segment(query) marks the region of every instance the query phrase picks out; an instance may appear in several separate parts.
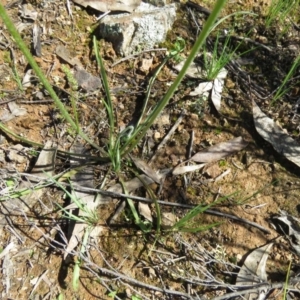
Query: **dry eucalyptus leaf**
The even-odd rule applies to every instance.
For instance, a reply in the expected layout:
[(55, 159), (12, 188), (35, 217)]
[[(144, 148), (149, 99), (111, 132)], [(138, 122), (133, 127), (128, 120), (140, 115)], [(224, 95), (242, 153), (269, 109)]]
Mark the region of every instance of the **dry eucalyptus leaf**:
[(223, 90), (224, 84), (224, 79), (218, 78), (216, 78), (213, 83), (213, 85), (211, 95), (211, 99), (214, 105), (214, 106), (219, 113), (221, 109), (221, 95)]
[(22, 80), (22, 86), (25, 88), (27, 88), (31, 86), (32, 85), (31, 81), (32, 83), (32, 69), (28, 69), (24, 76)]
[(191, 158), (192, 161), (206, 163), (219, 160), (225, 157), (233, 154), (236, 152), (241, 150), (247, 146), (247, 143), (241, 138), (243, 137), (238, 137), (229, 141), (218, 144), (214, 146), (212, 146), (202, 151), (197, 153), (192, 157)]
[[(262, 247), (256, 249), (248, 255), (246, 259), (237, 276), (236, 285), (240, 286), (244, 286), (255, 285), (263, 282), (267, 283), (266, 263), (271, 249), (273, 245), (273, 242)], [(245, 299), (250, 300), (265, 299), (268, 292), (268, 288), (264, 287), (260, 288), (258, 287), (256, 292), (249, 293), (243, 296)]]
[(219, 72), (216, 78), (222, 80), (226, 79), (228, 72), (225, 68), (222, 68)]
[(147, 164), (147, 163), (142, 160), (137, 158), (131, 157), (131, 158), (136, 166), (143, 172), (148, 176), (154, 181), (158, 183), (161, 183), (161, 179), (166, 175), (158, 174)]
[[(119, 193), (124, 193), (124, 190), (125, 189), (127, 193), (130, 193), (134, 191), (139, 188), (144, 186), (143, 182), (147, 185), (148, 185), (154, 182), (151, 178), (145, 175), (141, 175), (140, 177), (142, 180), (138, 179), (137, 177), (129, 181), (125, 182), (124, 183), (124, 189), (123, 188), (121, 184), (116, 184), (108, 188), (109, 193), (110, 192)], [(121, 203), (116, 210), (116, 211), (113, 216), (111, 216), (108, 222), (111, 224), (115, 222), (118, 217), (125, 207), (125, 203), (123, 200), (123, 204)], [(107, 202), (112, 200), (112, 198), (108, 196), (103, 196), (102, 200)]]
[(190, 92), (189, 96), (199, 96), (203, 95), (205, 96), (210, 94), (206, 93), (208, 94), (205, 93), (208, 92), (213, 89), (213, 83), (211, 82), (202, 82), (197, 86), (199, 87), (196, 87), (194, 91)]
[(144, 270), (146, 270), (148, 274), (148, 276), (152, 279), (157, 277), (155, 270), (156, 269), (154, 269), (150, 267), (145, 267)]
[(73, 0), (73, 2), (80, 5), (84, 7), (88, 7), (88, 6), (94, 9), (102, 12), (115, 11), (121, 11), (132, 12), (140, 5), (141, 1), (142, 0), (117, 0), (119, 1), (113, 0)]
[[(1, 263), (2, 283), (3, 281), (2, 286), (6, 286), (6, 294), (9, 294), (9, 291), (11, 291), (11, 288), (14, 284), (16, 276), (16, 271), (19, 267), (18, 262), (20, 260), (14, 260), (13, 257), (23, 248), (25, 248), (20, 245), (20, 239), (19, 235), (18, 238), (14, 235), (10, 237), (10, 243), (5, 247), (7, 248), (3, 249), (0, 255)], [(2, 298), (6, 298), (8, 297), (3, 297), (4, 293), (4, 289), (3, 288), (2, 294)], [(25, 257), (28, 257), (28, 253), (27, 256)], [(25, 260), (25, 258), (22, 259)]]
[(20, 11), (22, 18), (23, 18), (27, 20), (36, 21), (38, 17), (38, 12), (34, 10), (33, 6), (30, 3), (22, 5), (21, 12)]
[(21, 144), (16, 144), (11, 147), (7, 153), (7, 157), (9, 160), (10, 161), (16, 163), (20, 163), (20, 164), (25, 162), (26, 160), (26, 156), (24, 155), (26, 150)]
[(150, 209), (149, 205), (145, 203), (139, 202), (138, 205), (138, 210), (140, 214), (141, 215), (147, 220), (151, 222), (153, 222), (152, 214)]
[(139, 66), (140, 71), (147, 74), (152, 66), (153, 62), (153, 58), (152, 57), (149, 59), (142, 59), (140, 67)]
[(16, 251), (17, 249), (17, 245), (15, 243), (11, 242), (2, 250), (2, 252), (0, 254), (0, 259), (2, 259), (12, 251)]
[(253, 115), (255, 127), (257, 131), (260, 135), (262, 137), (271, 144), (276, 151), (298, 166), (300, 166), (300, 144), (293, 139), (270, 118), (265, 115), (254, 101), (252, 101), (253, 109)]
[[(126, 182), (124, 182), (124, 186), (127, 193), (130, 193), (141, 187), (145, 186), (144, 185), (140, 179), (136, 177), (131, 180)], [(110, 192), (119, 193), (123, 193), (124, 191), (122, 185), (118, 183), (108, 188), (109, 193)], [(149, 177), (145, 175), (141, 175), (140, 177), (146, 185), (152, 184), (155, 181)], [(112, 198), (108, 196), (103, 196), (103, 201), (109, 202)]]
[(0, 121), (4, 123), (9, 121), (15, 118), (15, 117), (22, 116), (27, 114), (27, 110), (25, 108), (19, 107), (19, 106), (16, 102), (12, 101), (14, 102), (9, 102), (8, 105), (10, 112), (4, 110), (0, 117)]
[(174, 168), (172, 172), (173, 175), (179, 175), (184, 174), (189, 172), (193, 172), (198, 170), (204, 167), (207, 164), (199, 164), (201, 165), (196, 165), (180, 166), (180, 165)]

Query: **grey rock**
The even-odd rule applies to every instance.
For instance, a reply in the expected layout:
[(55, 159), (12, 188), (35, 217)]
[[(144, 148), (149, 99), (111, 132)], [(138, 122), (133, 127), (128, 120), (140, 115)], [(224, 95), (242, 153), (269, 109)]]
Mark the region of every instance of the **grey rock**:
[(92, 92), (100, 88), (101, 88), (102, 84), (100, 79), (101, 78), (94, 76), (83, 69), (76, 67), (75, 68), (74, 77), (77, 81), (78, 82), (78, 86), (84, 90), (82, 91), (91, 92)]
[(156, 7), (150, 4), (144, 3), (142, 2), (140, 6), (131, 14), (121, 14), (114, 16), (108, 16), (104, 18), (99, 28), (101, 36), (113, 44), (115, 51), (119, 54), (124, 56), (139, 52), (144, 49), (152, 49), (156, 44), (164, 41), (167, 33), (174, 23), (176, 16), (176, 5), (174, 4), (167, 5), (163, 7)]
[(58, 45), (56, 48), (55, 53), (57, 56), (72, 66), (78, 66), (79, 68), (83, 68), (83, 67), (80, 61), (77, 57), (73, 57), (70, 53), (69, 49), (68, 49), (62, 45)]

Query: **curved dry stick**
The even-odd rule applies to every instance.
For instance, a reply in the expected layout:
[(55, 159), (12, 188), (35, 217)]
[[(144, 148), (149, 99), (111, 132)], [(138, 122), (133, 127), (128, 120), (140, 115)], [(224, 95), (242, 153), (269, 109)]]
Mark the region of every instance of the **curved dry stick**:
[[(108, 269), (100, 267), (94, 264), (92, 265), (97, 268), (98, 272), (102, 273), (103, 275), (116, 277), (117, 279), (121, 279), (132, 284), (155, 291), (167, 294), (184, 297), (184, 298), (189, 299), (197, 300), (189, 294), (173, 290), (166, 289), (155, 286), (148, 284), (142, 282), (130, 277), (118, 272), (112, 271)], [(91, 261), (85, 261), (90, 265), (91, 265)], [(88, 269), (92, 271), (90, 267)]]
[[(129, 198), (133, 200), (135, 200), (148, 203), (153, 203), (153, 201), (154, 200), (141, 197), (130, 195), (128, 195), (121, 193), (112, 192), (96, 189), (87, 188), (73, 184), (72, 187), (75, 189), (79, 189), (83, 191), (87, 191), (96, 192), (106, 196), (112, 197), (116, 197)], [(204, 213), (223, 217), (236, 221), (249, 225), (258, 229), (267, 234), (270, 234), (270, 231), (267, 229), (254, 222), (238, 217), (234, 215), (221, 212), (217, 210), (212, 209), (208, 209), (202, 212)], [(160, 200), (157, 200), (157, 203), (168, 206), (178, 207), (188, 209), (192, 209), (196, 207), (198, 205), (192, 205), (176, 203), (168, 202)], [(68, 184), (64, 184), (67, 185), (68, 187)]]

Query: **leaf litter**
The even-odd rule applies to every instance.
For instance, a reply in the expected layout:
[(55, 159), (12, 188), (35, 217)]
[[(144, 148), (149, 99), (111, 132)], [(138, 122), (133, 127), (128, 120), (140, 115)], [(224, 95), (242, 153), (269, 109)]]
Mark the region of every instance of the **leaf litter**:
[[(213, 284), (226, 291), (227, 285), (222, 280), (215, 282), (219, 278), (211, 278), (209, 273), (204, 273), (205, 269), (198, 269), (202, 266), (195, 262), (202, 260), (208, 264), (212, 262), (209, 249), (216, 247), (214, 237), (218, 239), (218, 243), (222, 243), (224, 248), (223, 252), (234, 259), (238, 258), (243, 253), (254, 245), (265, 244), (267, 237), (261, 235), (256, 232), (254, 228), (250, 230), (241, 226), (225, 221), (224, 226), (205, 234), (197, 236), (193, 236), (189, 241), (190, 243), (186, 240), (179, 243), (180, 239), (177, 235), (176, 242), (172, 242), (167, 236), (166, 239), (170, 246), (176, 250), (176, 244), (180, 249), (184, 243), (186, 249), (190, 249), (189, 255), (197, 254), (193, 263), (187, 271), (195, 269), (197, 273), (191, 273), (185, 278), (181, 271), (183, 266), (175, 260), (181, 258), (179, 252), (164, 254), (165, 248), (158, 249), (161, 253), (153, 255), (153, 260), (156, 273), (159, 276), (164, 275), (164, 285), (170, 286), (173, 291), (183, 291), (182, 285), (178, 286), (171, 279), (181, 280), (191, 286), (191, 292), (189, 297), (198, 297), (199, 292), (197, 287), (201, 285), (203, 287), (207, 282), (208, 277)], [(163, 167), (177, 166), (180, 161), (184, 161), (189, 158), (186, 154), (185, 148), (187, 144), (188, 135), (184, 131), (195, 130), (195, 138), (194, 153), (198, 153), (200, 149), (207, 148), (212, 142), (215, 146), (222, 142), (231, 140), (235, 136), (241, 135), (241, 133), (236, 131), (233, 125), (229, 128), (224, 126), (221, 131), (214, 128), (222, 127), (222, 123), (209, 113), (205, 113), (205, 115), (200, 117), (196, 120), (189, 116), (178, 128), (173, 137), (164, 145), (162, 154), (156, 156), (152, 163), (153, 170), (159, 170)], [(268, 169), (269, 159), (269, 152), (265, 157), (254, 151), (254, 162), (248, 166), (243, 170), (236, 170), (230, 163), (230, 158), (216, 163), (222, 171), (227, 170), (227, 165), (223, 169), (221, 165), (225, 161), (233, 170), (229, 175), (218, 182), (218, 193), (214, 193), (215, 184), (208, 185), (214, 195), (229, 194), (239, 189), (243, 189), (248, 193), (254, 190), (261, 190), (265, 184), (269, 184), (272, 180), (271, 176), (272, 172)], [(98, 243), (92, 244), (91, 252), (93, 257), (100, 267), (103, 262), (102, 258), (97, 260), (97, 256), (109, 254), (109, 257), (105, 257), (111, 266), (123, 273), (117, 278), (124, 280), (124, 274), (128, 274), (134, 278), (144, 278), (134, 266), (135, 261), (139, 248), (135, 251), (130, 250), (132, 240), (137, 241), (133, 248), (137, 247), (138, 243), (144, 244), (136, 236), (132, 236), (124, 242), (119, 236), (114, 236), (111, 243), (107, 237), (102, 236)], [(200, 203), (204, 201), (212, 201), (209, 197), (210, 194), (205, 192), (207, 188), (202, 182), (203, 177), (207, 175), (200, 173), (193, 173), (187, 181), (190, 180), (191, 184), (185, 187), (181, 176), (177, 177), (176, 185), (170, 185), (170, 181), (175, 179), (166, 176), (165, 190), (162, 194), (166, 200), (175, 202), (185, 201), (195, 203)], [(246, 218), (256, 220), (261, 224), (266, 226), (263, 217), (271, 211), (276, 211), (279, 205), (283, 205), (283, 203), (290, 203), (291, 207), (298, 197), (292, 190), (288, 196), (288, 202), (286, 198), (280, 199), (282, 193), (275, 188), (270, 190), (276, 193), (276, 201), (270, 197), (262, 200), (267, 203), (266, 208), (249, 209), (246, 204), (242, 209), (239, 207), (229, 207), (228, 210)], [(120, 120), (125, 123), (132, 114), (133, 110), (128, 97), (121, 95), (116, 101), (117, 108), (120, 112)], [(85, 66), (90, 64), (84, 49), (84, 34), (81, 40), (75, 46), (78, 56)], [(60, 261), (56, 257), (51, 255), (51, 264), (47, 265), (56, 277), (57, 271), (60, 267)], [(81, 118), (85, 125), (93, 124), (90, 121), (98, 120), (96, 114), (92, 114), (90, 119), (86, 116), (90, 113), (83, 110)], [(85, 105), (89, 105), (97, 110), (97, 114), (101, 115), (101, 109), (94, 105), (100, 100), (86, 99)], [(128, 190), (133, 191), (136, 186), (138, 190), (143, 187), (137, 178), (131, 181), (132, 186), (128, 185)], [(49, 45), (50, 52), (42, 43), (42, 55), (52, 55), (55, 49), (54, 45)], [(115, 76), (113, 80), (117, 80), (117, 75), (121, 77), (124, 76), (126, 67), (123, 66), (115, 70)], [(234, 155), (235, 159), (243, 161), (241, 157), (245, 152), (238, 150), (236, 153), (228, 151), (229, 155)], [(60, 133), (61, 145), (65, 149), (69, 145), (62, 131)], [(265, 192), (260, 192), (257, 197), (253, 201), (256, 206), (262, 201), (261, 197), (266, 197)], [(63, 78), (63, 74), (54, 68), (51, 76)], [(122, 187), (117, 184), (107, 189), (122, 192)], [(243, 135), (249, 143), (249, 147), (254, 146), (251, 139), (245, 132)], [(103, 196), (103, 200), (112, 201), (116, 203), (119, 199)], [(131, 79), (137, 80), (137, 85), (142, 84), (139, 80), (140, 74), (135, 74)], [(84, 20), (81, 13), (76, 16), (76, 10), (73, 14), (74, 19), (78, 21), (78, 17), (80, 14), (80, 22)], [(37, 238), (34, 225), (30, 234), (33, 238)], [(173, 215), (177, 216), (181, 214), (181, 209), (175, 209)], [(154, 297), (158, 298), (163, 296), (166, 291), (162, 290), (160, 294), (156, 294)], [(152, 179), (145, 176), (145, 180), (155, 186)], [(29, 136), (28, 130), (24, 133), (22, 125), (18, 128), (23, 133)], [(159, 133), (163, 136), (164, 132), (165, 128), (159, 128)], [(83, 289), (79, 293), (84, 297), (88, 297)], [(179, 115), (176, 109), (171, 111), (173, 115)], [(202, 250), (202, 245), (207, 245), (210, 243), (206, 250)], [(41, 62), (45, 68), (49, 66), (46, 62)], [(42, 278), (35, 273), (32, 278)], [(209, 295), (213, 297), (217, 294), (212, 291)], [(205, 279), (200, 277), (201, 271), (205, 275)], [(72, 298), (71, 292), (68, 291), (67, 297)], [(154, 287), (160, 284), (157, 282), (152, 282)], [(192, 238), (197, 239), (196, 243), (192, 244)], [(216, 260), (215, 263), (222, 268), (219, 261)], [(162, 85), (158, 85), (157, 91), (160, 91)], [(21, 278), (21, 274), (15, 274), (15, 277)], [(89, 278), (90, 273), (82, 273)], [(91, 291), (99, 293), (91, 286)], [(146, 257), (139, 256), (144, 260), (148, 262)], [(69, 28), (65, 20), (64, 27)], [(30, 259), (36, 264), (38, 260)], [(60, 38), (67, 39), (65, 34)], [(124, 229), (124, 232), (128, 234), (129, 230)], [(123, 86), (123, 82), (119, 82), (119, 86)], [(47, 276), (51, 276), (52, 272), (48, 272)], [(60, 61), (55, 61), (56, 64), (60, 65)], [(33, 109), (29, 104), (26, 108)], [(40, 140), (45, 140), (45, 134)], [(26, 246), (31, 244), (26, 240)], [(28, 294), (22, 298), (28, 299)], [(105, 294), (104, 289), (99, 292)], [(150, 298), (154, 295), (145, 295)], [(122, 281), (117, 283), (122, 286)], [(231, 190), (227, 184), (231, 184)], [(4, 234), (3, 241), (7, 235)], [(255, 162), (255, 159), (262, 162)], [(291, 181), (296, 182), (297, 178)], [(189, 260), (184, 263), (189, 264)], [(61, 129), (60, 124), (57, 128)], [(105, 131), (100, 132), (104, 135)], [(105, 210), (100, 209), (101, 213)], [(168, 267), (163, 268), (164, 264)], [(53, 298), (57, 297), (54, 293)], [(200, 121), (203, 117), (203, 123)], [(271, 238), (272, 234), (267, 236)], [(230, 244), (236, 244), (232, 247)], [(98, 280), (101, 281), (100, 275)], [(73, 48), (72, 44), (69, 48)], [(183, 193), (184, 197), (180, 197)], [(70, 280), (70, 276), (66, 281)], [(36, 293), (39, 288), (37, 286)], [(45, 273), (41, 272), (40, 275)], [(205, 219), (211, 221), (211, 219)]]
[(240, 137), (227, 141), (208, 148), (197, 153), (191, 157), (188, 161), (200, 162), (204, 163), (199, 165), (194, 165), (182, 166), (181, 164), (173, 169), (172, 174), (177, 175), (183, 174), (189, 172), (193, 172), (203, 168), (207, 163), (215, 162), (235, 153), (241, 150), (247, 146), (247, 143)]
[(277, 152), (282, 155), (290, 161), (300, 167), (300, 144), (292, 138), (279, 126), (270, 118), (265, 114), (264, 114), (253, 99), (252, 103), (253, 107), (253, 116), (256, 130), (261, 136), (263, 138), (270, 143)]
[[(238, 274), (236, 281), (236, 286), (249, 286), (254, 285), (258, 283), (267, 283), (266, 263), (271, 250), (273, 245), (272, 243), (256, 249), (247, 256), (245, 261)], [(245, 299), (250, 300), (258, 299), (262, 300), (265, 299), (269, 291), (265, 287), (257, 289), (257, 293), (251, 293), (244, 295)]]
[(241, 150), (246, 147), (248, 143), (244, 141), (242, 137), (238, 137), (226, 142), (223, 142), (214, 146), (212, 146), (202, 151), (197, 153), (190, 158), (191, 161), (198, 162), (207, 163), (220, 160), (221, 159), (228, 156), (233, 154)]

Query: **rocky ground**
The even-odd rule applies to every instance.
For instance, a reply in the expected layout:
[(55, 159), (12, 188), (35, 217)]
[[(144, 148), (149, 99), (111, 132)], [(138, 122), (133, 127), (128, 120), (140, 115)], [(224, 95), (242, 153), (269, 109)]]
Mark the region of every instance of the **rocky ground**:
[[(111, 218), (119, 204), (122, 188), (118, 187), (119, 176), (111, 170), (108, 164), (99, 161), (99, 151), (78, 138), (65, 121), (49, 96), (33, 73), (1, 21), (0, 52), (0, 102), (1, 137), (0, 154), (1, 174), (0, 285), (1, 299), (235, 299), (251, 299), (250, 288), (261, 294), (261, 299), (283, 299), (286, 292), (291, 299), (299, 299), (299, 249), (300, 233), (296, 218), (299, 214), (299, 166), (297, 161), (299, 137), (299, 107), (298, 67), (287, 82), (288, 90), (275, 101), (276, 92), (287, 75), (299, 53), (299, 34), (297, 14), (293, 13), (281, 23), (279, 19), (267, 28), (267, 14), (271, 1), (229, 2), (222, 13), (222, 17), (241, 10), (256, 14), (234, 15), (223, 22), (207, 41), (206, 52), (238, 49), (225, 67), (228, 72), (224, 82), (220, 107), (208, 97), (193, 93), (203, 79), (186, 77), (164, 111), (149, 131), (143, 143), (131, 153), (154, 171), (174, 168), (198, 152), (239, 137), (243, 140), (241, 149), (208, 162), (202, 169), (184, 174), (168, 173), (162, 185), (146, 177), (155, 196), (165, 202), (160, 204), (166, 228), (182, 217), (195, 205), (213, 205), (212, 212), (199, 214), (187, 225), (191, 228), (219, 223), (210, 229), (195, 233), (163, 230), (157, 235), (154, 203), (143, 207), (135, 202), (143, 220), (152, 219), (153, 228), (145, 233), (135, 225), (131, 211), (126, 207), (112, 223)], [(97, 10), (76, 5), (71, 2), (69, 10), (63, 1), (3, 1), (8, 13), (65, 106), (74, 118), (71, 97), (75, 97), (80, 127), (94, 142), (105, 150), (109, 129), (105, 107), (102, 100), (105, 96), (92, 46), (92, 33), (97, 35), (109, 82), (117, 121), (116, 131), (120, 131), (136, 120), (142, 107), (149, 81), (168, 53), (185, 43), (185, 47), (178, 57), (169, 60), (158, 75), (151, 91), (147, 109), (153, 107), (165, 93), (177, 74), (176, 65), (186, 58), (213, 5), (212, 1), (171, 3), (169, 23), (174, 15), (174, 24), (165, 24), (166, 36), (163, 41), (148, 44), (145, 52), (141, 42), (131, 42), (131, 49), (125, 42), (108, 36), (104, 16), (100, 26), (97, 17), (101, 14)], [(82, 251), (83, 227), (77, 227), (66, 219), (59, 206), (66, 207), (71, 203), (60, 185), (53, 184), (16, 199), (16, 191), (35, 187), (39, 183), (47, 164), (53, 176), (75, 166), (67, 152), (74, 152), (74, 144), (94, 158), (83, 186), (116, 193), (100, 197), (101, 205), (97, 206), (97, 233), (88, 239), (86, 251)], [(122, 177), (127, 182), (133, 196), (152, 198), (141, 184), (133, 184), (132, 162), (127, 156), (123, 161)], [(78, 82), (78, 91), (73, 91), (63, 66), (68, 67)], [(164, 146), (157, 150), (159, 144), (171, 129), (181, 115), (182, 119)], [(37, 26), (41, 31), (41, 48), (33, 42), (32, 31)], [(80, 265), (79, 287), (73, 285), (74, 271)], [(40, 159), (45, 145), (54, 151), (46, 151), (48, 162)], [(274, 135), (266, 137), (262, 132), (269, 125)], [(164, 3), (155, 3), (159, 6), (154, 15), (165, 8)], [(232, 36), (226, 45), (226, 29)], [(259, 113), (253, 100), (265, 115)], [(39, 182), (28, 175), (39, 176)], [(277, 217), (283, 210), (287, 214)], [(138, 5), (131, 2), (126, 7)], [(295, 13), (300, 8), (295, 4)]]

